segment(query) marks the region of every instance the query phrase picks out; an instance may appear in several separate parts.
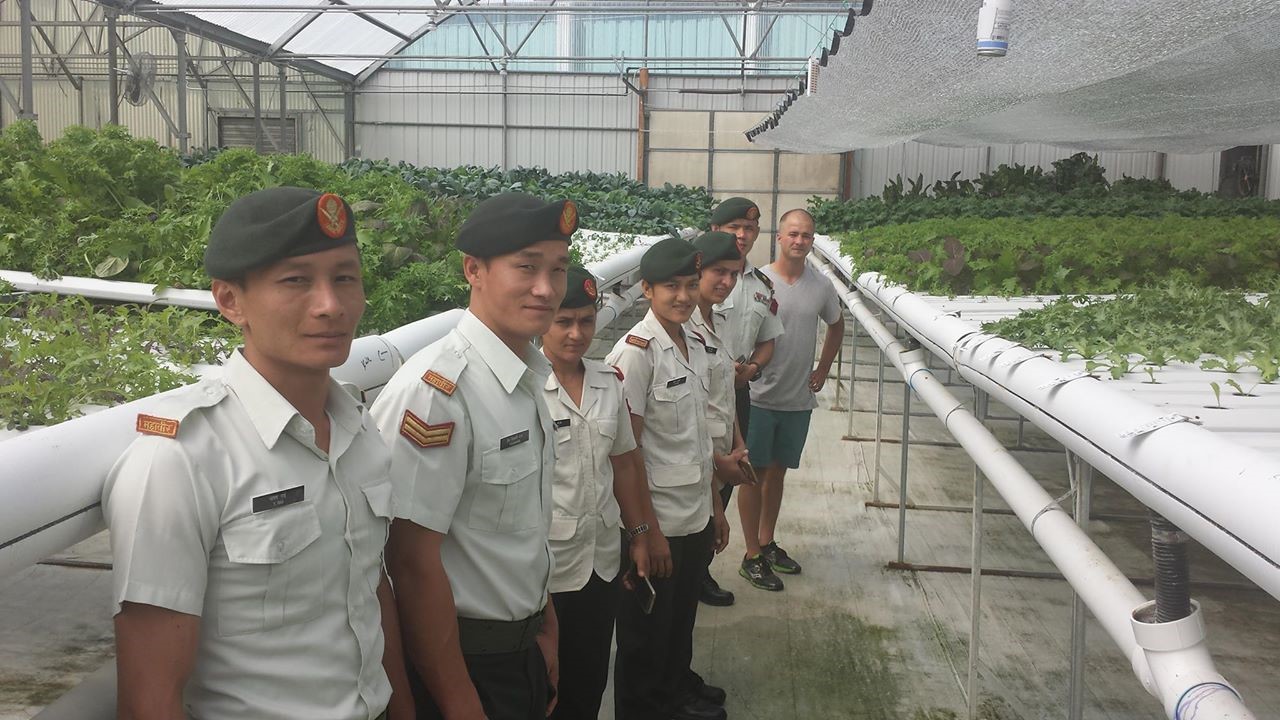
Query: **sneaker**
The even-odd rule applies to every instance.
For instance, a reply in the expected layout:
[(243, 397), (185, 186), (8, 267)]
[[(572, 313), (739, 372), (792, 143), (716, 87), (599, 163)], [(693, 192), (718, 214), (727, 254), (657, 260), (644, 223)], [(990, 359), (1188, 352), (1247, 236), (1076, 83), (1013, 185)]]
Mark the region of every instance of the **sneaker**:
[(701, 583), (700, 600), (702, 603), (714, 606), (730, 606), (734, 604), (735, 598), (732, 592), (724, 589), (711, 577), (708, 571), (704, 576)]
[(739, 574), (757, 588), (770, 591), (783, 591), (783, 583), (773, 572), (769, 564), (762, 555), (758, 554), (752, 557), (743, 560), (739, 570)]
[(799, 574), (802, 570), (801, 565), (794, 560), (774, 541), (762, 547), (762, 554), (766, 560), (775, 572), (786, 574)]

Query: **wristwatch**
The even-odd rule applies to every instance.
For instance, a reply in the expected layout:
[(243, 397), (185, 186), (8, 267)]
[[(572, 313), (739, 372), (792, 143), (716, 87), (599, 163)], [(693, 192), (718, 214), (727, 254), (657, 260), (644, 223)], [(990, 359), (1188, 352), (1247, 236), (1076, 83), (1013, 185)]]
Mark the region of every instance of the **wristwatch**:
[(628, 540), (632, 539), (649, 531), (650, 528), (648, 524), (643, 522), (635, 527), (626, 530)]

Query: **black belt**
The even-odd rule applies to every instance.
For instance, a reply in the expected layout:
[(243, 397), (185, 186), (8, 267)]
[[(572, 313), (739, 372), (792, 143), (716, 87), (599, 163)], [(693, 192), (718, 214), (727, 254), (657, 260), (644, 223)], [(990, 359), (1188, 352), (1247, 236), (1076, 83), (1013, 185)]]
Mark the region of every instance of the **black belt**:
[(484, 655), (519, 652), (532, 647), (542, 626), (543, 618), (543, 610), (529, 617), (515, 621), (482, 620), (466, 618), (457, 618), (461, 650), (464, 655)]

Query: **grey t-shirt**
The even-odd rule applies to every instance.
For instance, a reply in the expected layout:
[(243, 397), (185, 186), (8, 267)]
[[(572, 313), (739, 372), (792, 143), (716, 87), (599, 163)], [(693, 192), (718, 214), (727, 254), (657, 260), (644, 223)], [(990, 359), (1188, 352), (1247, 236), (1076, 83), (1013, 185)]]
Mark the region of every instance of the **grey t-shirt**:
[(818, 406), (816, 399), (808, 387), (808, 379), (815, 366), (818, 322), (819, 318), (828, 325), (835, 323), (841, 316), (840, 300), (830, 282), (806, 264), (804, 272), (794, 285), (788, 284), (770, 265), (761, 269), (773, 282), (774, 294), (778, 304), (778, 315), (785, 333), (777, 338), (772, 359), (764, 369), (761, 378), (750, 384), (751, 403), (762, 408), (784, 411), (810, 410)]

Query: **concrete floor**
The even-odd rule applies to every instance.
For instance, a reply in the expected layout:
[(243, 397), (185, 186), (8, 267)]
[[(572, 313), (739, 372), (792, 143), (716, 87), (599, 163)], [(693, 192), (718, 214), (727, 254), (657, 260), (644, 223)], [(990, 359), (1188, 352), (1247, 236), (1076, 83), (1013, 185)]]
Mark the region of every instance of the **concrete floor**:
[[(822, 393), (801, 469), (791, 472), (777, 539), (805, 566), (803, 575), (787, 578), (784, 593), (755, 591), (735, 573), (743, 549), (734, 511), (732, 545), (713, 565), (716, 577), (739, 597), (733, 608), (701, 607), (695, 641), (695, 667), (708, 681), (728, 689), (730, 717), (774, 720), (844, 718), (939, 720), (965, 717), (970, 594), (969, 575), (885, 569), (897, 552), (897, 510), (866, 507), (873, 496), (873, 442), (847, 439), (848, 415), (830, 409), (837, 399), (834, 380)], [(0, 589), (0, 720), (22, 720), (110, 657), (109, 574), (101, 569), (40, 565), (7, 579)], [(1065, 718), (1067, 713), (1072, 595), (1065, 581), (984, 576), (981, 620), (980, 717), (992, 720)], [(1258, 590), (1197, 588), (1218, 668), (1235, 685), (1258, 718), (1280, 717), (1280, 603)], [(1125, 660), (1092, 619), (1087, 632), (1085, 719), (1160, 718), (1161, 708), (1136, 682)], [(909, 448), (908, 497), (915, 504), (968, 506), (972, 498), (972, 465), (960, 449), (920, 445)], [(905, 560), (930, 565), (968, 565), (971, 529), (968, 513), (914, 510), (908, 512)], [(983, 530), (986, 567), (1051, 572), (1050, 562), (1014, 517), (988, 513)], [(1091, 536), (1130, 576), (1150, 576), (1149, 535), (1145, 520), (1093, 521)], [(1062, 452), (1013, 452), (1055, 497), (1068, 487)], [(1095, 480), (1094, 512), (1141, 516), (1141, 506), (1100, 476)], [(875, 382), (861, 380), (856, 387), (852, 435), (866, 439), (874, 435)], [(1239, 575), (1205, 552), (1193, 553), (1193, 577), (1247, 586)], [(900, 445), (882, 444), (880, 500), (895, 500)], [(911, 418), (911, 440), (948, 440), (939, 422), (931, 418)], [(101, 538), (63, 556), (92, 562), (106, 558)], [(1016, 422), (991, 421), (997, 435), (1014, 445), (1018, 436)], [(894, 413), (901, 408), (902, 384), (886, 384), (886, 409)], [(1028, 425), (1024, 442), (1052, 449), (1052, 441)], [(884, 419), (884, 437), (897, 438), (902, 423), (899, 414)], [(987, 508), (1005, 507), (990, 485), (986, 486)], [(847, 383), (840, 388), (840, 405), (848, 405)], [(874, 365), (865, 365), (859, 374), (874, 378)], [(602, 717), (612, 717), (610, 690)], [(870, 349), (863, 349), (863, 363), (875, 362)]]

